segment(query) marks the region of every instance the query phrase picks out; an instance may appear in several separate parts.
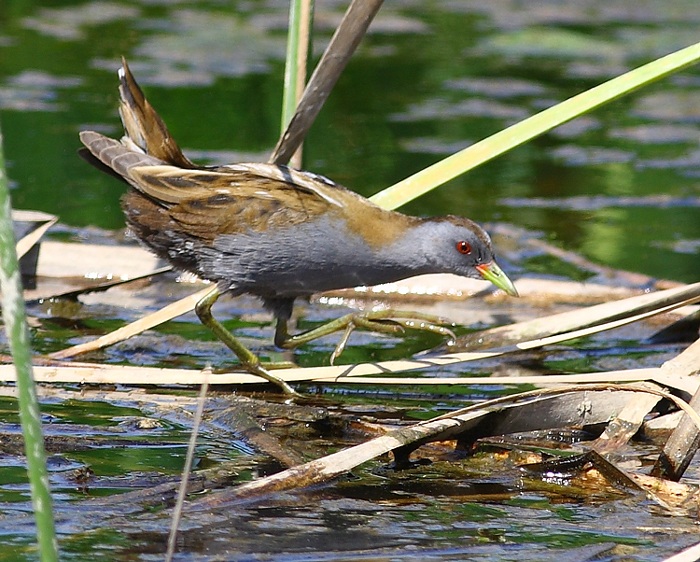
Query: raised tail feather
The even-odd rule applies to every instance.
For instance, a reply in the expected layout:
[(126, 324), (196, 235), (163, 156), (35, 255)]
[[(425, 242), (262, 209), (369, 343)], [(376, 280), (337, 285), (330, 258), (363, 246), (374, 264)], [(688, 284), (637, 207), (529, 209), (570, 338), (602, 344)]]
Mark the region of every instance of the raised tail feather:
[(211, 181), (229, 177), (229, 174), (202, 169), (188, 170), (169, 164), (150, 155), (134, 150), (121, 142), (92, 131), (82, 131), (79, 136), (85, 147), (83, 157), (98, 168), (125, 181), (141, 194), (166, 207), (191, 199), (206, 198), (215, 194), (210, 185)]
[(162, 166), (164, 162), (152, 156), (131, 150), (118, 141), (92, 131), (82, 131), (79, 138), (89, 152), (81, 151), (81, 156), (99, 169), (103, 170), (137, 187), (130, 179), (130, 169), (139, 166)]
[(170, 134), (166, 125), (155, 110), (147, 100), (131, 72), (125, 59), (122, 57), (122, 66), (119, 70), (120, 114), (127, 138), (146, 153), (169, 164), (183, 168), (192, 168), (196, 167), (182, 152), (180, 148)]

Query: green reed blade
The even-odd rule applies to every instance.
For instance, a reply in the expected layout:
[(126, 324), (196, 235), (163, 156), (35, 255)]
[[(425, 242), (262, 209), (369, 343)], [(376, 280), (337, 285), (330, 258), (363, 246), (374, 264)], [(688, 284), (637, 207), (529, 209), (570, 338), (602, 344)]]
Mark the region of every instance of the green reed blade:
[(58, 552), (44, 446), (39, 409), (32, 369), (32, 360), (20, 271), (17, 256), (11, 214), (11, 205), (2, 144), (2, 134), (0, 130), (0, 285), (2, 292), (2, 314), (15, 368), (19, 407), (27, 461), (27, 468), (37, 529), (37, 538), (41, 562), (52, 562), (58, 560)]
[(442, 184), (562, 124), (642, 87), (696, 63), (700, 60), (700, 42), (647, 64), (582, 93), (524, 120), (477, 143), (417, 173), (374, 195), (371, 200), (384, 208), (393, 209), (397, 208)]

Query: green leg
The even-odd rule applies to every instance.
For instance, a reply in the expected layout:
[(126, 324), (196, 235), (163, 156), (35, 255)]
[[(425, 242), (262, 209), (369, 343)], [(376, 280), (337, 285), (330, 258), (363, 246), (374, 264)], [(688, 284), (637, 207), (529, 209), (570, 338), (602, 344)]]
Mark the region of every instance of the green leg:
[(456, 339), (455, 334), (449, 329), (441, 325), (445, 321), (435, 316), (413, 312), (386, 309), (359, 314), (352, 313), (331, 321), (318, 327), (296, 335), (289, 335), (286, 320), (278, 319), (275, 334), (275, 343), (279, 348), (290, 349), (336, 332), (343, 331), (342, 337), (331, 355), (331, 365), (343, 351), (352, 332), (357, 328), (363, 328), (370, 331), (393, 334), (403, 333), (405, 328), (421, 330)]
[(271, 373), (262, 366), (259, 358), (239, 341), (217, 320), (213, 317), (211, 309), (222, 293), (215, 287), (195, 305), (195, 311), (202, 323), (210, 329), (229, 349), (235, 353), (242, 365), (247, 371), (264, 379), (278, 386), (288, 395), (300, 396), (288, 383)]

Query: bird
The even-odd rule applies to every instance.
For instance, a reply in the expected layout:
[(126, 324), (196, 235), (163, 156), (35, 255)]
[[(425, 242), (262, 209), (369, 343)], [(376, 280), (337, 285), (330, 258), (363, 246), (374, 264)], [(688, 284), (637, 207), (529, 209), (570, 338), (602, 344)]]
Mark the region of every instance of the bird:
[(287, 394), (297, 394), (215, 318), (211, 308), (222, 293), (255, 295), (276, 320), (275, 343), (279, 348), (292, 348), (333, 332), (346, 330), (332, 361), (355, 327), (388, 332), (400, 331), (414, 319), (422, 320), (419, 327), (442, 333), (451, 333), (417, 313), (381, 311), (347, 315), (304, 333), (290, 336), (287, 326), (296, 300), (324, 291), (389, 283), (419, 274), (450, 273), (466, 277), (486, 279), (511, 296), (517, 296), (516, 287), (496, 263), (491, 238), (476, 222), (459, 216), (419, 217), (381, 208), (359, 194), (320, 175), (281, 165), (256, 162), (209, 166), (196, 165), (185, 156), (159, 115), (147, 100), (124, 58), (118, 72), (120, 100), (119, 112), (125, 133), (119, 141), (94, 131), (80, 131), (81, 156), (96, 167), (129, 185), (120, 202), (129, 228), (144, 246), (179, 270), (190, 272), (213, 283), (213, 289), (194, 308), (201, 321), (236, 354), (243, 368), (279, 386)]

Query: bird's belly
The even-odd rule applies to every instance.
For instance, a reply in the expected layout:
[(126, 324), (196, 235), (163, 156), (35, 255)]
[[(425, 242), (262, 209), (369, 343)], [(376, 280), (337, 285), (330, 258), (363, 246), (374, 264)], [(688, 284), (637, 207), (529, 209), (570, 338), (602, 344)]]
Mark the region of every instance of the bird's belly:
[(331, 226), (317, 222), (296, 226), (287, 232), (263, 233), (258, 232), (220, 236), (214, 241), (210, 254), (200, 261), (200, 269), (209, 273), (208, 278), (221, 282), (228, 282), (231, 287), (263, 296), (284, 297), (305, 296), (316, 292), (389, 282), (409, 276), (411, 271), (384, 260), (379, 252), (360, 237), (335, 223)]
[(321, 267), (310, 266), (303, 268), (296, 268), (285, 271), (266, 271), (262, 276), (252, 275), (250, 284), (244, 282), (236, 284), (247, 291), (262, 295), (271, 295), (277, 297), (288, 297), (307, 296), (318, 292), (378, 284), (396, 280), (405, 276), (381, 276), (376, 267), (372, 269), (371, 275), (363, 274), (362, 270), (350, 264), (341, 266), (336, 264), (327, 264)]
[(237, 292), (246, 292), (266, 298), (283, 298), (302, 297), (323, 291), (386, 283), (407, 277), (421, 271), (414, 271), (410, 264), (400, 263), (385, 257), (381, 250), (368, 244), (362, 237), (346, 228), (343, 223), (328, 217), (272, 231), (253, 230), (231, 234), (221, 234), (209, 240), (194, 236), (184, 231), (171, 221), (161, 219), (160, 228), (148, 228), (141, 224), (156, 212), (162, 213), (162, 209), (155, 209), (146, 218), (142, 208), (139, 213), (128, 213), (129, 222), (143, 243), (172, 264)]

